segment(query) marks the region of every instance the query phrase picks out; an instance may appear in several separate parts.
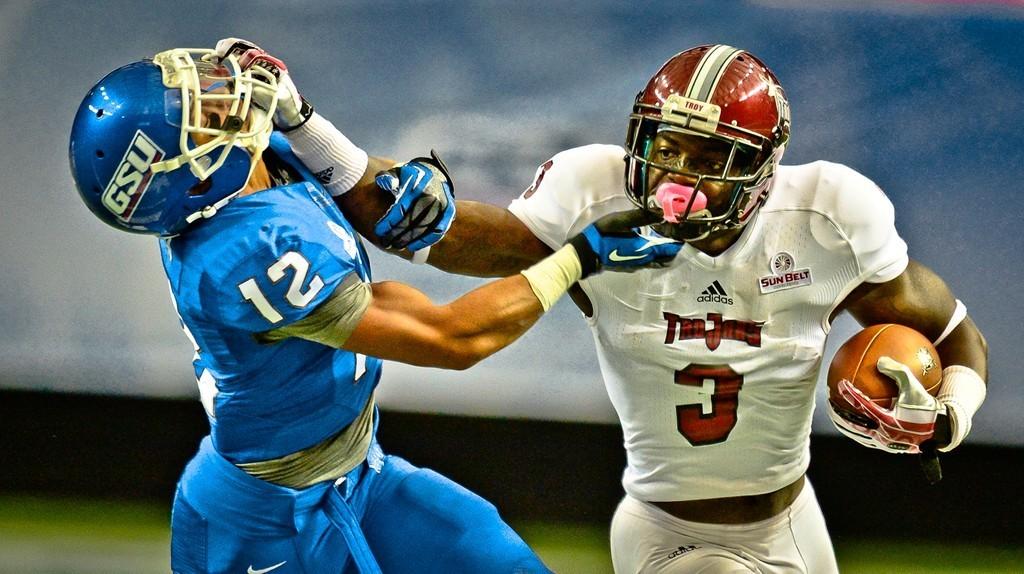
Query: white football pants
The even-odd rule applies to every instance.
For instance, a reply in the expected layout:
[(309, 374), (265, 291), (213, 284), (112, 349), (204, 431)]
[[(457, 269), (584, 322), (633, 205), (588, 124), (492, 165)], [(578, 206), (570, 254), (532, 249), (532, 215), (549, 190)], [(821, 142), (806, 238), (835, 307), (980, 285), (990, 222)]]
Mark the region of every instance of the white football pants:
[(673, 516), (656, 506), (626, 495), (617, 508), (611, 524), (611, 553), (616, 574), (732, 574), (736, 573), (781, 574), (836, 574), (838, 568), (823, 516), (809, 482), (805, 482), (802, 491), (790, 507), (772, 518), (748, 524), (714, 524), (686, 521)]

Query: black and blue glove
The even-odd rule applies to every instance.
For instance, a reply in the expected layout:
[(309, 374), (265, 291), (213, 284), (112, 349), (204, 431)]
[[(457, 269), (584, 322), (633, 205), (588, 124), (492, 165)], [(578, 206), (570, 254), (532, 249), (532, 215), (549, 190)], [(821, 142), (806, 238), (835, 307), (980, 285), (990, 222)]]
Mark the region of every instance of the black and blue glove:
[(652, 233), (641, 234), (637, 228), (659, 221), (660, 217), (644, 210), (637, 209), (607, 215), (588, 226), (580, 233), (568, 241), (576, 249), (581, 265), (583, 279), (601, 270), (624, 271), (632, 271), (645, 267), (661, 267), (667, 265), (683, 247), (682, 243)]
[(394, 203), (376, 223), (374, 229), (383, 247), (391, 249), (406, 249), (414, 252), (430, 246), (442, 239), (454, 220), (456, 208), (453, 185), (446, 166), (432, 149), (430, 157), (419, 157), (376, 175), (375, 181), (378, 187), (394, 195)]

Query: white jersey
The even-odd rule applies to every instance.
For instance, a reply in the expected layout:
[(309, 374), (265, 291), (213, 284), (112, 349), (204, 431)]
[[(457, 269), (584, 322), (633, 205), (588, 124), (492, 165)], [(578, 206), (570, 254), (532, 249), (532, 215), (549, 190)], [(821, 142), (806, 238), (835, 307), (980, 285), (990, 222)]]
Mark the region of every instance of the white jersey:
[[(590, 322), (606, 387), (621, 422), (628, 461), (622, 485), (631, 496), (646, 501), (689, 500), (762, 494), (779, 489), (800, 477), (809, 464), (809, 441), (815, 387), (829, 327), (829, 317), (846, 295), (862, 282), (885, 282), (898, 276), (908, 264), (906, 245), (895, 230), (893, 206), (875, 184), (850, 168), (829, 162), (779, 167), (771, 194), (733, 247), (713, 258), (687, 245), (667, 268), (601, 273), (580, 282), (595, 308)], [(555, 249), (601, 215), (634, 207), (624, 193), (624, 148), (608, 145), (590, 145), (559, 153), (539, 169), (534, 183), (509, 209), (548, 245)]]

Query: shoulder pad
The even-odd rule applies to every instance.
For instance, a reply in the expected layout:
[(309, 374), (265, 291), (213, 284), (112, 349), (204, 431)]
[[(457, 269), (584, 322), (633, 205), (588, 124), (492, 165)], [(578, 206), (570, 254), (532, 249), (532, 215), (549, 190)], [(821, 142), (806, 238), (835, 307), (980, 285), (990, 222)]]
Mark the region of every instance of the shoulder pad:
[(227, 229), (211, 239), (212, 247), (208, 256), (195, 252), (204, 257), (199, 288), (200, 303), (205, 315), (219, 322), (253, 332), (259, 332), (286, 325), (303, 318), (332, 293), (345, 277), (354, 272), (364, 278), (368, 277), (368, 270), (361, 258), (356, 239), (350, 227), (335, 221), (311, 202), (282, 201), (260, 209), (235, 228)]

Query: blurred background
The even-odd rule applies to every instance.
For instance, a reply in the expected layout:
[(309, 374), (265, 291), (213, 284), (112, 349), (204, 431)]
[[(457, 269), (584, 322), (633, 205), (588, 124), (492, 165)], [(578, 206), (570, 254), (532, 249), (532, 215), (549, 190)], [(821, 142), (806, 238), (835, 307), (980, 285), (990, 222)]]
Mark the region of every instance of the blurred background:
[[(633, 97), (664, 60), (681, 50), (703, 43), (726, 43), (752, 51), (775, 71), (790, 98), (794, 135), (783, 162), (792, 164), (824, 159), (849, 165), (873, 179), (891, 197), (912, 255), (944, 276), (990, 341), (990, 392), (967, 445), (947, 458), (944, 483), (927, 487), (912, 458), (880, 455), (838, 437), (822, 412), (816, 412), (811, 473), (846, 572), (1016, 571), (1024, 557), (1018, 493), (1024, 482), (1023, 354), (1015, 350), (1024, 316), (1017, 294), (1023, 281), (1024, 141), (1018, 127), (1024, 115), (1024, 2), (1017, 0), (806, 0), (621, 2), (279, 1), (142, 3), (131, 1), (0, 1), (0, 118), (0, 196), (0, 478), (0, 572), (167, 572), (166, 527), (174, 480), (207, 429), (190, 364), (192, 352), (170, 303), (155, 240), (118, 233), (92, 217), (75, 195), (67, 163), (68, 130), (80, 100), (102, 74), (170, 47), (211, 47), (224, 36), (248, 37), (287, 63), (302, 94), (369, 153), (405, 159), (437, 149), (453, 172), (459, 197), (506, 205), (529, 184), (538, 165), (560, 150), (588, 143), (622, 143)], [(492, 500), (560, 572), (607, 572), (606, 524), (620, 496), (621, 437), (596, 364), (591, 334), (567, 299), (517, 344), (468, 371), (457, 373), (388, 364), (380, 387), (384, 448), (446, 473)], [(375, 278), (409, 281), (442, 302), (478, 284), (372, 252)], [(857, 328), (844, 316), (830, 335), (829, 354)]]

